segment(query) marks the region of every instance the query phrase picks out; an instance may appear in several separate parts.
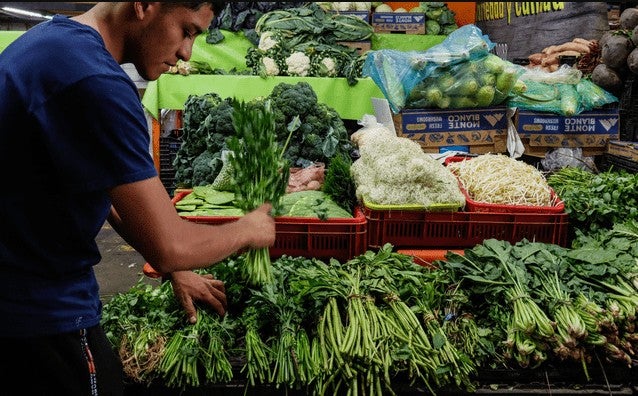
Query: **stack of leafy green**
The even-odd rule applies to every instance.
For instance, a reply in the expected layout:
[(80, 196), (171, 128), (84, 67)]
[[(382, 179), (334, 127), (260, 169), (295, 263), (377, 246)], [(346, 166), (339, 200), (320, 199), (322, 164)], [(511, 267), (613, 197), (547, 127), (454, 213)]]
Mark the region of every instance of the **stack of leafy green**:
[[(333, 200), (325, 193), (321, 191), (308, 190), (285, 194), (281, 199), (279, 207), (275, 213), (276, 216), (293, 217), (315, 217), (320, 219), (343, 218), (353, 218), (353, 212), (342, 207)], [(197, 186), (189, 193), (175, 203), (176, 210), (180, 216), (242, 216), (245, 212), (235, 205), (235, 196), (233, 192), (216, 190), (210, 186)]]
[(318, 5), (311, 2), (308, 6), (268, 12), (260, 18), (255, 29), (259, 36), (258, 46), (248, 50), (246, 57), (246, 65), (255, 74), (263, 77), (276, 76), (345, 77), (350, 85), (355, 85), (362, 72), (362, 66), (365, 60), (365, 55), (359, 54), (356, 49), (340, 44), (340, 42), (359, 41), (369, 39), (373, 32), (372, 26), (356, 16), (327, 12)]
[(613, 169), (603, 172), (595, 173), (575, 167), (564, 167), (549, 175), (547, 179), (548, 183), (565, 204), (565, 212), (569, 214), (570, 227), (577, 233), (589, 234), (611, 229), (614, 225), (622, 223), (628, 220), (638, 220), (638, 174), (632, 174), (622, 169)]
[(216, 190), (211, 184), (206, 186), (195, 186), (193, 190), (175, 203), (175, 207), (179, 215), (186, 216), (242, 216), (245, 212), (234, 205), (235, 197), (234, 192)]
[[(253, 99), (255, 107), (266, 100), (270, 101), (276, 124), (276, 141), (282, 148), (292, 131), (284, 157), (296, 166), (305, 166), (315, 162), (322, 162), (329, 166), (331, 159), (340, 153), (348, 156), (353, 147), (344, 123), (337, 112), (326, 104), (318, 102), (317, 95), (307, 82), (299, 82), (295, 84), (281, 83), (275, 86), (268, 97)], [(176, 186), (186, 188), (213, 183), (223, 166), (222, 152), (228, 149), (227, 140), (236, 134), (231, 120), (233, 109), (230, 98), (223, 99), (213, 92), (199, 96), (191, 95), (186, 101), (183, 114), (183, 130), (182, 143), (176, 154), (173, 164), (176, 174)]]
[(189, 95), (185, 103), (183, 114), (182, 142), (176, 153), (173, 164), (177, 186), (185, 188), (212, 183), (223, 165), (221, 153), (226, 146), (226, 139), (234, 134), (231, 121), (232, 107), (229, 100), (222, 99), (218, 94), (212, 92), (201, 95)]
[[(316, 259), (284, 257), (272, 262), (274, 281), (258, 289), (244, 286), (242, 272), (245, 255), (230, 258), (206, 271), (225, 281), (229, 310), (223, 319), (203, 308), (198, 311), (198, 323), (190, 326), (180, 317), (169, 282), (148, 292), (155, 298), (139, 298), (139, 287), (113, 297), (105, 307), (103, 324), (111, 342), (124, 356), (135, 356), (139, 362), (146, 362), (144, 348), (132, 349), (130, 345), (153, 336), (148, 345), (154, 345), (161, 339), (162, 343), (156, 346), (156, 359), (141, 372), (126, 370), (137, 375), (131, 378), (142, 383), (154, 380), (174, 388), (211, 384), (226, 384), (234, 380), (245, 386), (248, 393), (264, 385), (283, 390), (303, 389), (310, 394), (359, 394), (374, 395), (395, 394), (398, 384), (404, 383), (433, 393), (439, 389), (472, 390), (475, 365), (469, 355), (451, 342), (446, 329), (443, 309), (446, 283), (436, 272), (414, 264), (411, 257), (393, 253), (389, 245), (377, 252), (368, 252), (345, 263), (331, 260), (329, 264)], [(231, 379), (228, 375), (228, 361), (239, 366)], [(137, 363), (133, 358), (123, 362), (127, 366)], [(144, 319), (148, 317), (163, 321), (158, 323)], [(209, 350), (217, 342), (217, 351)], [(150, 313), (144, 309), (159, 311)]]
[[(105, 305), (102, 324), (110, 341), (120, 352), (128, 376), (142, 383), (157, 381), (179, 389), (194, 384), (222, 384), (236, 381), (250, 392), (254, 386), (264, 385), (283, 390), (303, 389), (309, 394), (394, 394), (400, 384), (432, 394), (443, 388), (450, 393), (472, 391), (481, 380), (482, 369), (511, 369), (581, 365), (589, 382), (588, 365), (604, 363), (615, 370), (630, 369), (638, 357), (638, 296), (638, 221), (621, 224), (595, 237), (580, 237), (572, 248), (526, 241), (514, 244), (491, 239), (461, 253), (448, 252), (446, 259), (432, 263), (436, 269), (415, 265), (412, 257), (392, 252), (390, 244), (343, 262), (284, 256), (272, 262), (274, 281), (259, 290), (244, 285), (242, 271), (244, 255), (231, 257), (205, 271), (226, 282), (228, 313), (223, 319), (200, 307), (198, 325), (188, 325), (167, 281), (157, 288), (142, 284), (125, 293), (117, 294)], [(228, 360), (241, 367), (228, 377)]]
[(455, 12), (449, 9), (445, 2), (420, 2), (418, 7), (414, 7), (408, 11), (412, 13), (418, 12), (425, 14), (426, 18), (425, 26), (427, 35), (448, 35), (458, 28), (455, 17)]
[(221, 30), (225, 30), (235, 32), (242, 31), (246, 37), (255, 45), (259, 42), (259, 37), (255, 30), (256, 23), (264, 14), (276, 10), (298, 7), (300, 2), (236, 2), (227, 2), (225, 7), (211, 23), (207, 31), (206, 42), (210, 44), (216, 44), (223, 41), (224, 37)]
[(638, 221), (629, 221), (594, 237), (581, 237), (571, 249), (555, 245), (522, 241), (514, 245), (507, 242), (491, 239), (461, 254), (448, 252), (446, 260), (435, 263), (468, 298), (459, 310), (473, 313), (480, 328), (492, 329), (488, 338), (494, 346), (493, 358), (512, 367), (537, 367), (548, 361), (580, 363), (588, 376), (587, 364), (595, 356), (603, 356), (606, 361), (629, 367), (635, 362), (638, 340), (636, 311), (638, 307)]

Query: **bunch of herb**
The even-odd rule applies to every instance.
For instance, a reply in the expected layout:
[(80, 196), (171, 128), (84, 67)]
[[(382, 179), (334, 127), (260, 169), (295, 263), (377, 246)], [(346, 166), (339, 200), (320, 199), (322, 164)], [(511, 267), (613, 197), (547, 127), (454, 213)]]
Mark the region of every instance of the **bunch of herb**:
[[(289, 164), (283, 157), (287, 144), (287, 140), (282, 147), (277, 143), (276, 134), (275, 120), (270, 101), (249, 103), (236, 100), (233, 103), (232, 125), (237, 133), (229, 139), (228, 145), (233, 154), (228, 158), (234, 172), (236, 205), (245, 212), (252, 211), (267, 202), (272, 204), (276, 213), (281, 198), (285, 193), (289, 176)], [(262, 285), (272, 281), (271, 263), (269, 249), (270, 248), (249, 249), (246, 254), (245, 267), (245, 274), (249, 284), (254, 285)]]
[(347, 154), (341, 153), (337, 153), (332, 159), (327, 167), (322, 191), (332, 198), (333, 201), (350, 213), (354, 213), (354, 208), (357, 204), (356, 189), (350, 170), (352, 163), (352, 159)]
[(565, 203), (565, 212), (569, 214), (570, 226), (578, 233), (588, 234), (611, 229), (617, 224), (621, 224), (629, 220), (638, 220), (638, 174), (632, 174), (624, 170), (610, 170), (596, 174), (576, 167), (565, 167), (551, 174), (547, 179), (548, 183)]
[(174, 326), (182, 319), (181, 311), (174, 296), (170, 282), (166, 282), (156, 287), (147, 283), (141, 279), (126, 293), (119, 293), (112, 297), (104, 307), (102, 319), (102, 325), (109, 341), (118, 352), (122, 362), (124, 371), (127, 377), (137, 382), (151, 381), (157, 374), (155, 370), (163, 354), (166, 344)]
[(232, 368), (227, 350), (234, 342), (233, 338), (235, 322), (227, 316), (222, 318), (205, 310), (199, 310), (197, 322), (193, 325), (180, 328), (173, 332), (166, 345), (164, 353), (157, 367), (158, 371), (168, 386), (176, 388), (195, 387), (208, 383), (225, 383), (230, 381), (233, 376)]

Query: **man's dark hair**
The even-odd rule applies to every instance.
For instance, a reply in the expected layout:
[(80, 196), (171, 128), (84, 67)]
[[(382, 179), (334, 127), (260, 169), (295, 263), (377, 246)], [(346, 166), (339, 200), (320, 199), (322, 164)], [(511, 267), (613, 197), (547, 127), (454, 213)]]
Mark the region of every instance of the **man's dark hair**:
[(217, 17), (225, 7), (225, 1), (219, 1), (197, 2), (171, 1), (173, 2), (163, 2), (167, 5), (173, 7), (179, 6), (188, 8), (193, 10), (197, 10), (205, 5), (209, 5)]

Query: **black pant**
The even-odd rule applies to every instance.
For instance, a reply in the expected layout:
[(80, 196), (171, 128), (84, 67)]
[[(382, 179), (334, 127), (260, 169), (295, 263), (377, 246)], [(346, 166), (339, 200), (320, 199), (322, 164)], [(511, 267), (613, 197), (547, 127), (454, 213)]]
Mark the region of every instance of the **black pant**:
[(0, 394), (9, 396), (16, 395), (45, 395), (88, 396), (94, 395), (105, 396), (121, 396), (124, 392), (122, 365), (100, 326), (95, 326), (83, 332), (75, 332), (49, 336), (26, 338), (0, 338)]

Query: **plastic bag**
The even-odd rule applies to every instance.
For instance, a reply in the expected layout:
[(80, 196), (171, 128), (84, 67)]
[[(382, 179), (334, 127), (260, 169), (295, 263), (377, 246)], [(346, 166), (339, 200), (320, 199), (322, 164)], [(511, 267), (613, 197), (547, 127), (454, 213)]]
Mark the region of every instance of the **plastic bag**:
[(591, 170), (596, 168), (593, 159), (590, 157), (583, 157), (582, 152), (582, 148), (578, 147), (573, 148), (557, 148), (547, 153), (541, 161), (541, 164), (546, 171), (552, 172), (567, 167), (573, 167), (585, 170)]
[(526, 110), (546, 112), (567, 116), (572, 116), (619, 101), (616, 97), (587, 79), (582, 78), (582, 72), (567, 65), (562, 65), (556, 72), (547, 72), (537, 68), (530, 69), (520, 76), (520, 80), (525, 84), (526, 88), (524, 92), (517, 92), (508, 99), (508, 106)]
[(325, 163), (315, 162), (309, 166), (302, 168), (298, 167), (290, 168), (290, 174), (287, 188), (286, 189), (286, 193), (311, 190), (319, 190), (323, 184), (325, 177)]
[(393, 112), (397, 113), (405, 107), (408, 95), (417, 84), (433, 74), (437, 70), (451, 67), (457, 64), (481, 58), (487, 55), (494, 45), (476, 26), (469, 24), (454, 31), (441, 43), (425, 51), (401, 51), (389, 49), (369, 51), (362, 67), (362, 75), (373, 79), (388, 101)]
[(511, 91), (515, 88), (522, 70), (509, 62), (505, 61), (493, 54), (488, 54), (449, 66), (436, 68), (431, 75), (422, 80), (412, 88), (406, 101), (405, 108), (436, 108), (447, 109), (478, 108), (498, 105), (506, 101)]
[(376, 117), (372, 115), (367, 114), (362, 117), (362, 119), (357, 123), (363, 127), (356, 131), (351, 135), (350, 139), (357, 147), (361, 147), (372, 136), (377, 136), (396, 137), (395, 133), (377, 121)]

